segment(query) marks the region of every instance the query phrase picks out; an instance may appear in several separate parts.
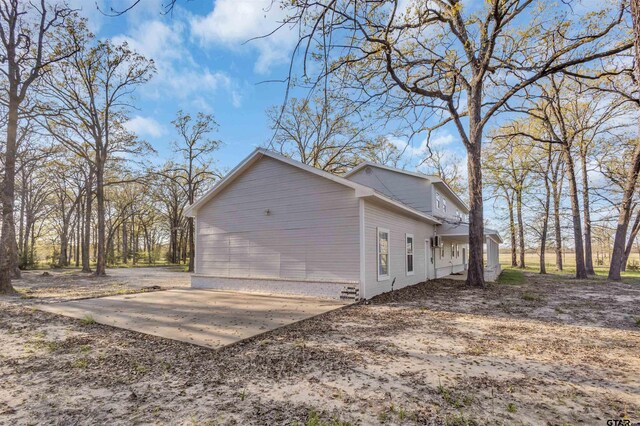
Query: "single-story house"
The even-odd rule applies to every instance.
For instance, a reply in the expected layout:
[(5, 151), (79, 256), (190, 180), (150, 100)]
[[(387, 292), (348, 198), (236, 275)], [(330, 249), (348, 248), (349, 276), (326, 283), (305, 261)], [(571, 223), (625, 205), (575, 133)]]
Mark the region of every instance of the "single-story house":
[[(187, 214), (195, 219), (195, 272), (192, 277), (192, 287), (274, 292), (332, 297), (350, 296), (359, 300), (435, 278), (466, 273), (468, 248), (467, 225), (468, 206), (439, 178), (371, 163), (363, 163), (341, 178), (262, 148), (255, 151), (187, 209)], [(498, 250), (501, 239), (497, 232), (486, 229), (486, 280), (494, 280), (499, 273)]]

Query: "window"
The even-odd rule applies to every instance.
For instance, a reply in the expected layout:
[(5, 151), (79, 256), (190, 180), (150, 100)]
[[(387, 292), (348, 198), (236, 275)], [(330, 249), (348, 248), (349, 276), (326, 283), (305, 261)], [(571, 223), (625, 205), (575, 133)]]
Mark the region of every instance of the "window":
[(377, 244), (378, 282), (389, 278), (389, 229), (379, 228), (377, 230)]
[(442, 203), (444, 212), (446, 212), (447, 211), (447, 207), (446, 200), (442, 200)]
[(445, 248), (443, 243), (441, 243), (440, 248), (440, 259), (443, 259), (445, 255)]
[(451, 244), (451, 258), (452, 260), (455, 256), (455, 246), (452, 242)]
[(406, 234), (406, 275), (414, 275), (414, 236), (411, 234)]
[(441, 201), (440, 194), (436, 191), (435, 195), (436, 199), (436, 205), (438, 209), (441, 208)]
[(456, 244), (456, 258), (459, 258), (460, 256), (460, 251), (459, 244)]

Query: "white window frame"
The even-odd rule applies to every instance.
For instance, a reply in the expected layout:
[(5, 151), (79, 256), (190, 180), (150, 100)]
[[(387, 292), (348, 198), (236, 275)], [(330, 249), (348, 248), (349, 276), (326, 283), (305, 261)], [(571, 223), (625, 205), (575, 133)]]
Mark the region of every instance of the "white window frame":
[(441, 242), (440, 249), (440, 259), (444, 259), (445, 255), (445, 249), (444, 242)]
[[(405, 266), (406, 276), (410, 276), (415, 274), (415, 258), (416, 260), (415, 251), (415, 239), (413, 234), (405, 233)], [(411, 237), (411, 242), (412, 254), (411, 252), (412, 260), (412, 269), (413, 270), (409, 271), (409, 255), (407, 245), (408, 247), (408, 241)]]
[(447, 210), (447, 206), (446, 201), (444, 198), (442, 201), (443, 209), (444, 212), (448, 211)]
[[(377, 277), (377, 281), (384, 281), (390, 279), (390, 251), (391, 253), (390, 246), (391, 248), (390, 239), (390, 233), (389, 229), (385, 228), (378, 227), (376, 230), (376, 259)], [(387, 233), (387, 274), (385, 275), (380, 274), (380, 233)]]
[(454, 259), (455, 257), (455, 247), (454, 243), (451, 243), (451, 259)]
[(441, 207), (441, 198), (439, 192), (436, 191), (435, 193), (436, 201), (436, 205), (439, 210)]
[(458, 243), (456, 243), (456, 258), (459, 258), (460, 256), (460, 248)]

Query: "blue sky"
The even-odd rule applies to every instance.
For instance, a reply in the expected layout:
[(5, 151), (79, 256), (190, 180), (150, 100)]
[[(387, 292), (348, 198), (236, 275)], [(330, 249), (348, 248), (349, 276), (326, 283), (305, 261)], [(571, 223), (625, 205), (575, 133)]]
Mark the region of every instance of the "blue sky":
[[(157, 162), (173, 158), (169, 143), (175, 136), (171, 121), (179, 109), (193, 113), (200, 112), (213, 113), (220, 126), (217, 136), (225, 144), (215, 156), (219, 168), (231, 169), (256, 147), (265, 143), (272, 135), (265, 112), (267, 108), (283, 103), (285, 87), (283, 83), (262, 83), (268, 80), (281, 80), (287, 75), (290, 53), (297, 39), (297, 31), (284, 29), (265, 39), (247, 41), (253, 37), (264, 35), (276, 28), (283, 13), (276, 7), (270, 7), (271, 0), (205, 0), (179, 1), (171, 14), (162, 15), (162, 0), (144, 0), (136, 7), (121, 17), (107, 17), (96, 9), (94, 0), (72, 0), (71, 6), (81, 9), (80, 13), (88, 19), (89, 27), (99, 38), (110, 38), (115, 42), (127, 41), (132, 48), (156, 62), (157, 73), (151, 81), (136, 92), (136, 110), (132, 112), (128, 128), (153, 145), (158, 152)], [(435, 139), (464, 158), (463, 148), (457, 136), (445, 130)], [(416, 164), (423, 155), (425, 148), (418, 139), (405, 151), (409, 164)], [(121, 9), (131, 4), (131, 0), (97, 0), (102, 10)], [(399, 145), (407, 144), (405, 140), (393, 139)]]

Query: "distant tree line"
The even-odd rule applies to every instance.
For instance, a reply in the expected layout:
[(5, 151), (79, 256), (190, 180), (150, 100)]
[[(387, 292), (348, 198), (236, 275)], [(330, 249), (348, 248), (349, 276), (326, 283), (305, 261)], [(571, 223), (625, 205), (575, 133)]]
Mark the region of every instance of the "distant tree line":
[(221, 144), (210, 136), (218, 129), (213, 117), (205, 114), (194, 116), (179, 111), (173, 123), (177, 136), (172, 146), (173, 160), (159, 166), (148, 160), (155, 149), (127, 129), (136, 89), (149, 81), (155, 72), (154, 61), (137, 53), (127, 45), (98, 39), (87, 29), (85, 20), (63, 2), (2, 0), (0, 4), (0, 40), (2, 44), (0, 123), (0, 170), (2, 174), (2, 235), (0, 243), (0, 293), (13, 293), (11, 279), (20, 276), (20, 270), (37, 266), (39, 259), (46, 257), (50, 265), (57, 267), (76, 266), (100, 276), (105, 275), (107, 265), (165, 262), (186, 264), (192, 271), (194, 251), (193, 220), (184, 216), (184, 208), (216, 180), (212, 154)]

